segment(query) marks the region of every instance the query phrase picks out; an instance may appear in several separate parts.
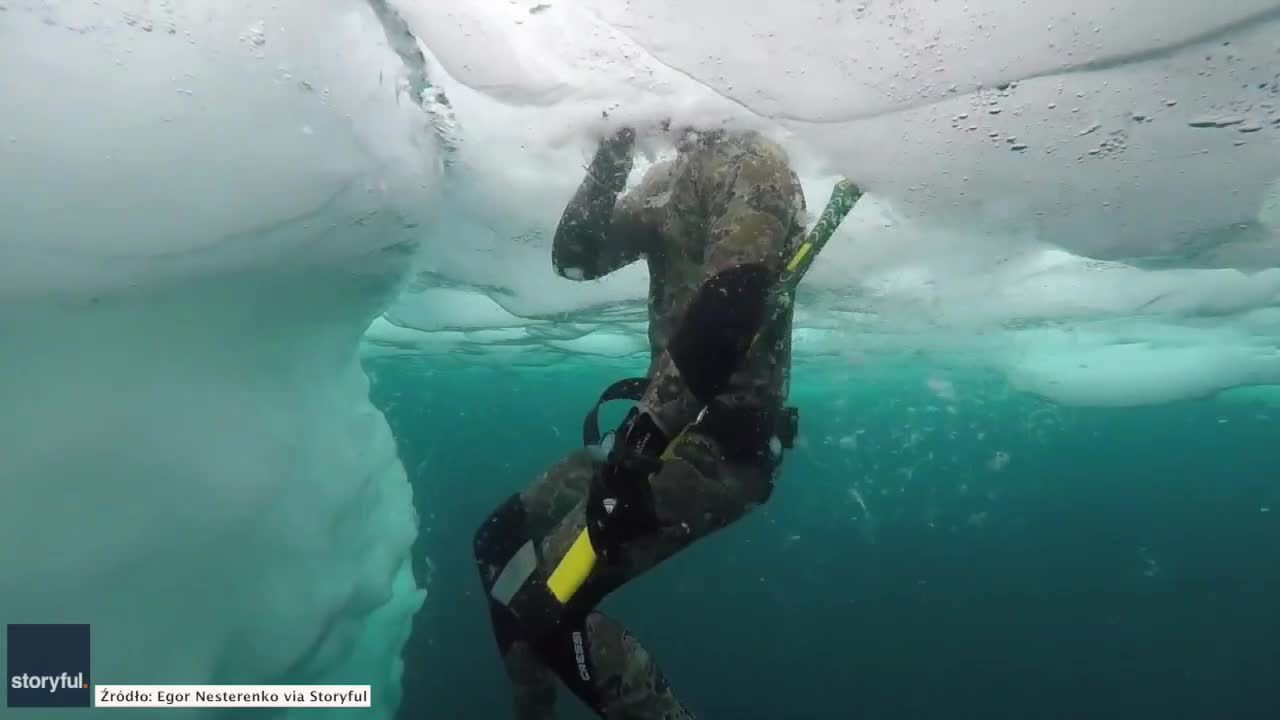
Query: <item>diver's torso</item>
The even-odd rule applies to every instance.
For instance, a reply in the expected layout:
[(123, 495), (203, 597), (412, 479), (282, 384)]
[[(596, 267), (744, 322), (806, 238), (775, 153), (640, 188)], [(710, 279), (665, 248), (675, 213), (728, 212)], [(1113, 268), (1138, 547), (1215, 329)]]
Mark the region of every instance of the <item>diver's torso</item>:
[[(724, 217), (731, 203), (743, 192), (763, 204), (785, 203), (784, 214), (791, 214), (792, 220), (785, 255), (793, 251), (803, 230), (804, 201), (798, 180), (790, 169), (783, 150), (756, 133), (749, 133), (704, 143), (690, 152), (683, 152), (674, 160), (652, 168), (642, 182), (651, 222), (656, 230), (653, 246), (646, 254), (650, 272), (649, 313), (649, 336), (652, 354), (651, 371), (667, 344), (706, 274), (706, 251), (710, 242), (709, 222)], [(768, 335), (771, 341), (759, 343), (732, 381), (730, 392), (760, 400), (785, 398), (790, 359), (791, 314), (788, 310)], [(741, 159), (747, 154), (763, 155), (778, 163), (777, 176), (787, 178), (785, 187), (757, 187), (741, 181), (737, 174)]]

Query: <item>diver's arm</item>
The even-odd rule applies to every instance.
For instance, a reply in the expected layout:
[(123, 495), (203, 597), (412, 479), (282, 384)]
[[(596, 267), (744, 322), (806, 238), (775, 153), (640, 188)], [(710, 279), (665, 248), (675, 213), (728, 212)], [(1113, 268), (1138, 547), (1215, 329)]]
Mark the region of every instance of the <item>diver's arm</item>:
[(552, 258), (555, 271), (563, 277), (574, 280), (589, 280), (601, 277), (636, 260), (642, 252), (639, 209), (637, 203), (617, 202), (617, 196), (624, 188), (632, 168), (632, 150), (635, 139), (635, 132), (625, 127), (600, 144), (582, 182), (564, 211), (554, 236)]

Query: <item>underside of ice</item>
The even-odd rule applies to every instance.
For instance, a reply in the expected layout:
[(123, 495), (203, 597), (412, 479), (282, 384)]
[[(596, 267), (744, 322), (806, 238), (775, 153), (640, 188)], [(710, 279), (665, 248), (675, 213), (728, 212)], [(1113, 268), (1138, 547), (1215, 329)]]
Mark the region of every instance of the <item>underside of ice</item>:
[(1069, 404), (1127, 405), (1197, 397), (1230, 387), (1280, 382), (1280, 269), (1280, 75), (1280, 3), (1248, 0), (1213, 10), (1142, 0), (1033, 7), (1008, 0), (950, 6), (921, 2), (738, 3), (721, 0), (635, 4), (618, 0), (484, 5), (393, 1), (426, 50), (433, 82), (448, 99), (453, 138), (444, 212), (428, 232), (423, 266), (414, 287), (367, 334), (366, 352), (452, 353), (464, 348), (467, 363), (544, 365), (581, 352), (643, 368), (645, 272), (636, 265), (596, 283), (572, 283), (550, 271), (549, 237), (598, 136), (621, 123), (640, 127), (648, 161), (672, 152), (657, 123), (752, 126), (779, 139), (793, 155), (812, 213), (820, 210), (835, 179), (845, 174), (868, 191), (804, 283), (798, 321), (797, 363), (841, 363), (867, 352), (935, 352), (939, 363), (958, 359), (1002, 372), (1018, 387)]

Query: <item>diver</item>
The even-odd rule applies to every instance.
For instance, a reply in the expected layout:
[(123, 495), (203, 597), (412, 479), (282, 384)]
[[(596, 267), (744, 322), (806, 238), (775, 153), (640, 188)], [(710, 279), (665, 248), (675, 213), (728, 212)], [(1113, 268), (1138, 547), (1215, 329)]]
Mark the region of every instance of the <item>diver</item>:
[[(649, 311), (650, 364), (646, 375), (613, 384), (590, 413), (583, 433), (587, 447), (565, 457), (493, 512), (475, 534), (475, 554), (500, 652), (513, 685), (516, 720), (546, 720), (554, 716), (555, 676), (600, 716), (612, 720), (676, 720), (694, 717), (676, 697), (652, 655), (620, 623), (595, 609), (606, 595), (687, 546), (732, 523), (770, 498), (783, 453), (796, 431), (795, 409), (785, 407), (790, 369), (792, 312), (789, 294), (775, 291), (804, 238), (805, 198), (784, 149), (755, 131), (679, 130), (675, 158), (650, 167), (636, 187), (619, 199), (632, 171), (635, 131), (625, 127), (601, 142), (576, 193), (564, 211), (553, 239), (552, 262), (558, 275), (580, 281), (598, 278), (643, 258), (650, 272)], [(617, 398), (637, 401), (618, 428), (600, 440), (597, 422), (600, 404)], [(850, 183), (845, 211), (856, 201), (859, 190)]]

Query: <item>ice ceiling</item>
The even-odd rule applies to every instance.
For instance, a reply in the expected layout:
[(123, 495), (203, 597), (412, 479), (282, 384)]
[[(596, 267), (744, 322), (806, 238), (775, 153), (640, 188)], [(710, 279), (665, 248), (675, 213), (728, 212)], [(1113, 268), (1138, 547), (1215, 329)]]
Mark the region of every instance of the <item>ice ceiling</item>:
[[(547, 259), (551, 231), (598, 134), (622, 122), (651, 128), (655, 120), (753, 125), (780, 138), (794, 155), (812, 210), (821, 209), (833, 178), (844, 173), (870, 190), (808, 279), (797, 344), (801, 362), (844, 361), (870, 349), (938, 351), (941, 362), (960, 359), (998, 369), (1017, 384), (1062, 402), (1113, 405), (1168, 401), (1242, 384), (1280, 382), (1277, 178), (1280, 162), (1280, 3), (1244, 0), (1219, 7), (1142, 0), (1048, 4), (999, 0), (966, 3), (898, 2), (519, 2), (499, 4), (391, 2), (427, 51), (428, 75), (452, 107), (432, 109), (450, 140), (444, 211), (430, 231), (419, 282), (371, 331), (369, 339), (383, 350), (471, 350), (466, 361), (541, 364), (575, 352), (620, 359), (645, 351), (641, 310), (645, 272), (636, 266), (596, 284), (572, 284), (551, 274)], [(667, 152), (661, 135), (651, 133), (651, 155)]]
[(643, 351), (644, 270), (640, 263), (598, 283), (576, 284), (554, 276), (548, 261), (550, 234), (598, 135), (624, 122), (641, 128), (650, 160), (670, 151), (655, 121), (754, 126), (779, 138), (791, 152), (816, 212), (836, 177), (846, 174), (869, 191), (805, 283), (797, 341), (799, 363), (841, 363), (869, 351), (929, 350), (939, 362), (976, 362), (1059, 402), (1094, 404), (1160, 402), (1250, 384), (1279, 382), (1280, 192), (1280, 3), (1238, 0), (1215, 7), (1150, 0), (1060, 3), (812, 0), (786, 3), (509, 0), (491, 3), (331, 0), (229, 9), (206, 3), (8, 2), (0, 18), (7, 42), (3, 159), (10, 188), (0, 205), (13, 228), (0, 269), (0, 292), (133, 287), (275, 264), (342, 262), (350, 238), (294, 236), (281, 224), (344, 202), (363, 203), (368, 216), (408, 231), (380, 234), (374, 244), (419, 243), (411, 286), (366, 333), (364, 349), (530, 368), (576, 355), (633, 365)]

